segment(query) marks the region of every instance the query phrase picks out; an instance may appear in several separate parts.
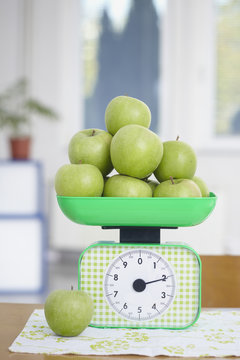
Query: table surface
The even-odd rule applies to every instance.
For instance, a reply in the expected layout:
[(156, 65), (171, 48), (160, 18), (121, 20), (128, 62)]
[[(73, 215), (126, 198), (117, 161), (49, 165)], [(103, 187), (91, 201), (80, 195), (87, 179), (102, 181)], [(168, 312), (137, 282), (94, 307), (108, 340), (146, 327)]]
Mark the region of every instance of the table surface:
[[(157, 359), (155, 358), (172, 360), (183, 359), (183, 358), (161, 356), (155, 357), (149, 357), (129, 355), (121, 356), (102, 356), (70, 355), (54, 355), (36, 354), (14, 353), (10, 352), (8, 348), (12, 343), (24, 327), (29, 317), (34, 310), (37, 309), (43, 308), (43, 305), (39, 304), (26, 304), (4, 303), (0, 303), (0, 359), (3, 360), (11, 359), (14, 360), (38, 360), (42, 359), (47, 360), (70, 360), (68, 359), (76, 360), (74, 359), (85, 360), (92, 359), (105, 360), (109, 359), (116, 360), (124, 360)], [(213, 358), (216, 359), (222, 360), (222, 358)], [(237, 357), (233, 357), (234, 359), (238, 359)]]

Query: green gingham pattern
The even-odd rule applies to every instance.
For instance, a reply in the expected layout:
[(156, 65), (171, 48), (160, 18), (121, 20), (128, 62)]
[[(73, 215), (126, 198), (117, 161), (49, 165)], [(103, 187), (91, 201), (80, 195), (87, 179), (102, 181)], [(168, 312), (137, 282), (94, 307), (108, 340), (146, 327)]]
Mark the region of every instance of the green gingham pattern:
[[(131, 245), (118, 244), (116, 245), (103, 243), (93, 245), (86, 249), (80, 258), (79, 263), (79, 289), (86, 291), (92, 298), (94, 302), (95, 308), (94, 314), (91, 323), (92, 326), (101, 327), (130, 327), (179, 329), (188, 327), (196, 321), (200, 311), (200, 281), (201, 276), (199, 259), (197, 255), (191, 248), (181, 245), (141, 245), (137, 244)], [(175, 299), (168, 310), (158, 317), (150, 321), (133, 321), (127, 320), (121, 317), (110, 308), (103, 294), (103, 280), (106, 269), (113, 260), (122, 253), (128, 250), (137, 248), (145, 248), (158, 254), (167, 260), (173, 268), (176, 276), (177, 287)]]

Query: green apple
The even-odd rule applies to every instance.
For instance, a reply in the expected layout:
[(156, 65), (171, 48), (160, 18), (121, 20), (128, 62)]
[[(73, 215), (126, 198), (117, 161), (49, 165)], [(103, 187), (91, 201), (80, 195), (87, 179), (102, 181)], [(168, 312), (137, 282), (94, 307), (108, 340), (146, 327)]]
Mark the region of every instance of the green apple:
[(159, 182), (161, 182), (169, 179), (170, 175), (174, 178), (183, 179), (191, 179), (194, 175), (196, 170), (197, 164), (197, 160), (196, 155), (194, 151), (190, 145), (186, 143), (181, 141), (176, 140), (174, 141), (167, 141), (163, 143), (163, 156), (162, 160), (157, 168), (154, 173), (155, 176)]
[(157, 167), (162, 159), (163, 151), (163, 145), (159, 137), (152, 131), (142, 126), (133, 124), (134, 125), (127, 125), (121, 128), (113, 137), (110, 149), (111, 158), (114, 167), (118, 173), (142, 179), (148, 177)]
[(199, 177), (195, 176), (192, 179), (198, 186), (199, 187), (202, 194), (202, 197), (209, 197), (209, 191), (207, 186), (203, 179)]
[(46, 320), (49, 326), (57, 335), (66, 336), (76, 336), (80, 334), (89, 324), (93, 315), (94, 307), (93, 302), (90, 296), (86, 293), (82, 291), (78, 290), (56, 290), (49, 295), (46, 300), (44, 307), (44, 311)]
[(137, 124), (149, 128), (151, 121), (151, 114), (150, 110), (146, 104), (142, 101), (138, 99), (128, 96), (118, 96), (111, 100), (106, 109), (105, 114), (105, 122), (107, 130), (113, 135), (122, 127), (126, 125), (133, 124)]
[(55, 176), (55, 188), (57, 195), (65, 196), (88, 197), (99, 197), (102, 195), (104, 184), (103, 176), (99, 169), (96, 166), (88, 164), (65, 164), (59, 168)]
[(113, 167), (110, 156), (110, 146), (112, 138), (112, 135), (107, 132), (103, 130), (97, 129), (86, 129), (76, 133), (71, 139), (68, 148), (68, 153), (69, 159), (72, 164), (77, 164), (82, 163), (91, 164), (97, 166), (104, 176), (108, 174), (112, 171)]
[(201, 192), (199, 188), (194, 181), (193, 181), (189, 179), (172, 179), (168, 180), (167, 180), (161, 183), (155, 188), (154, 193), (154, 197), (202, 197)]
[(103, 196), (108, 197), (152, 197), (152, 191), (150, 187), (145, 181), (135, 178), (123, 175), (115, 175), (111, 177), (106, 181), (104, 188)]

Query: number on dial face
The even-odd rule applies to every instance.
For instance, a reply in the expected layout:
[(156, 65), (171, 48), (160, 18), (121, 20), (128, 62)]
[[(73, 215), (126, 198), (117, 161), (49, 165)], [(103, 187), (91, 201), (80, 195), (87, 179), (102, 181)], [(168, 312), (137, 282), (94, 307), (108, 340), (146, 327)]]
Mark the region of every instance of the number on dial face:
[(176, 280), (174, 272), (169, 263), (160, 255), (152, 251), (145, 249), (133, 249), (125, 252), (116, 257), (108, 267), (104, 277), (103, 287), (105, 298), (112, 309), (120, 316), (128, 320), (141, 321), (147, 321), (159, 316), (168, 309), (175, 297), (176, 285)]

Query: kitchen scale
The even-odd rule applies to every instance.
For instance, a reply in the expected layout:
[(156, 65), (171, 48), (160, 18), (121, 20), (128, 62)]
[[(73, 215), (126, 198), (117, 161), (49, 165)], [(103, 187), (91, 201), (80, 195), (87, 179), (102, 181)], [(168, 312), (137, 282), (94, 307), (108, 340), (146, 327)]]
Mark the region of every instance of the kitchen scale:
[(201, 259), (194, 249), (185, 244), (177, 243), (160, 243), (160, 229), (174, 229), (181, 227), (193, 226), (202, 223), (214, 209), (216, 202), (216, 196), (213, 192), (208, 197), (200, 198), (130, 198), (98, 197), (73, 197), (57, 196), (58, 203), (63, 213), (71, 220), (80, 224), (87, 225), (100, 226), (104, 229), (120, 229), (120, 242), (102, 241), (91, 245), (84, 250), (80, 256), (78, 267), (78, 289), (85, 291), (91, 296), (94, 302), (94, 314), (91, 321), (90, 326), (101, 328), (127, 328), (184, 329), (195, 323), (200, 315), (201, 307)]

